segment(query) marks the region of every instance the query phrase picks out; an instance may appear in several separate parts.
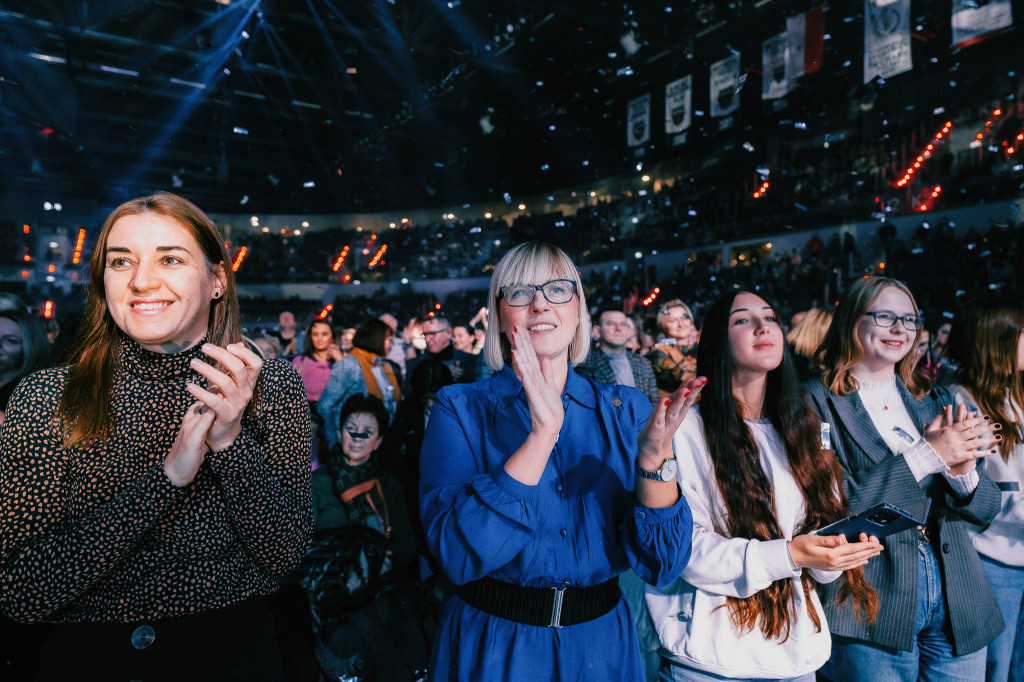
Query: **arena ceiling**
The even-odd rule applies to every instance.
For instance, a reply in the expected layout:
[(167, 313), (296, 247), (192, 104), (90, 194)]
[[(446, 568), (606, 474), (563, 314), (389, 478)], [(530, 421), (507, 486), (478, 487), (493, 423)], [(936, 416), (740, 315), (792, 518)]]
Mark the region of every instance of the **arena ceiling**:
[[(737, 49), (743, 49), (743, 72), (758, 70), (760, 40), (783, 29), (785, 16), (818, 5), (808, 0), (617, 0), (505, 0), (0, 0), (0, 180), (7, 195), (84, 198), (107, 206), (144, 191), (166, 189), (184, 193), (209, 211), (344, 212), (449, 205), (530, 195), (630, 171), (637, 157), (625, 144), (625, 111), (628, 100), (689, 72), (698, 72)], [(825, 71), (791, 99), (795, 112), (820, 109), (826, 87), (836, 94), (860, 88), (857, 72), (838, 74), (827, 62)], [(935, 8), (922, 11), (915, 37), (928, 42), (932, 25), (948, 24), (948, 3), (924, 3)], [(835, 40), (859, 41), (856, 10), (848, 17), (829, 16)], [(653, 145), (644, 152), (650, 162), (676, 153)]]

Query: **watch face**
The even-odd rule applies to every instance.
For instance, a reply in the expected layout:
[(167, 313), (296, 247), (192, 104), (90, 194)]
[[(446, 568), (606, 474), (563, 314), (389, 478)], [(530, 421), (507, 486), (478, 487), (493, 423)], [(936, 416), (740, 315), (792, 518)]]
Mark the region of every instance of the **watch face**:
[(661, 480), (666, 481), (674, 479), (676, 477), (678, 466), (677, 460), (673, 458), (666, 461), (659, 471)]

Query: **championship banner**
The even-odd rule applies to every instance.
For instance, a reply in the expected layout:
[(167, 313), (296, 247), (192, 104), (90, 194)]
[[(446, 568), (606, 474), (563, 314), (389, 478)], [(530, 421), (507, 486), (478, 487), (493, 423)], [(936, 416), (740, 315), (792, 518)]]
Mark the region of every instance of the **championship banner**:
[(978, 43), (995, 33), (1012, 26), (1012, 0), (991, 0), (986, 4), (981, 6), (970, 0), (953, 0), (951, 21), (953, 49), (959, 49)]
[(628, 102), (627, 141), (629, 147), (641, 146), (650, 140), (651, 94), (649, 93)]
[(786, 58), (787, 33), (781, 33), (764, 41), (762, 49), (762, 98), (766, 100), (778, 99), (784, 97), (789, 91), (789, 82), (787, 77)]
[(734, 54), (712, 64), (710, 68), (710, 87), (711, 117), (717, 117), (726, 116), (739, 108), (739, 78), (740, 54)]
[(912, 70), (910, 20), (910, 0), (865, 0), (864, 9), (864, 73), (863, 82), (868, 83), (876, 77), (887, 78)]
[(817, 71), (822, 64), (824, 49), (824, 32), (825, 20), (824, 5), (807, 12), (786, 18), (786, 79), (792, 88), (800, 76)]
[(692, 76), (688, 75), (684, 77), (671, 82), (666, 85), (665, 104), (665, 132), (669, 135), (677, 134), (689, 128), (691, 124), (692, 98)]

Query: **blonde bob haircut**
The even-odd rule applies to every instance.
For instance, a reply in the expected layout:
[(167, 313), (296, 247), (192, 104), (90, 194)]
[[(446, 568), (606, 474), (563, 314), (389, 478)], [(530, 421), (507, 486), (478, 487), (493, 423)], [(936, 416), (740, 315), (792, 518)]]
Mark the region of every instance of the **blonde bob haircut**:
[[(816, 354), (821, 356), (825, 369), (822, 376), (823, 385), (835, 396), (845, 396), (858, 391), (860, 386), (851, 371), (863, 355), (864, 350), (857, 336), (857, 328), (882, 290), (888, 287), (895, 287), (907, 295), (914, 309), (915, 316), (921, 313), (912, 294), (905, 284), (892, 278), (877, 276), (867, 276), (853, 282), (842, 295), (831, 324)], [(914, 371), (916, 362), (913, 352), (909, 352), (895, 365), (895, 372), (914, 397), (919, 399), (928, 393), (929, 387), (926, 380)], [(920, 329), (915, 332), (911, 348), (915, 346), (920, 333)]]
[(503, 256), (496, 266), (490, 282), (487, 301), (488, 321), (484, 350), (485, 359), (489, 367), (496, 372), (512, 361), (511, 344), (500, 328), (501, 287), (513, 284), (543, 284), (555, 279), (565, 279), (575, 282), (578, 301), (579, 318), (576, 330), (568, 349), (569, 362), (574, 367), (586, 359), (590, 348), (591, 323), (579, 274), (576, 267), (566, 253), (557, 247), (546, 242), (532, 241), (514, 247)]
[(662, 304), (659, 308), (657, 315), (657, 327), (662, 334), (667, 334), (665, 320), (668, 315), (670, 310), (674, 308), (682, 308), (690, 318), (692, 324), (696, 329), (696, 322), (692, 311), (689, 306), (680, 299), (672, 299)]

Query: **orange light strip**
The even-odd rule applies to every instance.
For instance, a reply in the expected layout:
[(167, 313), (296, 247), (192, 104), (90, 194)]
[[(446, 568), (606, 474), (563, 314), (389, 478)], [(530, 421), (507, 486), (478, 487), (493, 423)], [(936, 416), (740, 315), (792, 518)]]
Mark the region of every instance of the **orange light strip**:
[(84, 245), (86, 234), (86, 229), (80, 229), (78, 235), (74, 252), (72, 262), (74, 264), (79, 264), (81, 260), (81, 255)]
[(657, 298), (660, 293), (660, 287), (655, 287), (649, 295), (643, 299), (643, 306), (650, 306)]
[(319, 320), (325, 319), (328, 315), (333, 309), (333, 304), (327, 304), (318, 315), (316, 319), (321, 319)]
[(757, 199), (764, 195), (770, 185), (769, 181), (765, 181), (758, 190), (753, 193), (753, 198)]
[(336, 272), (340, 269), (346, 258), (350, 250), (349, 246), (345, 246), (336, 260), (332, 268), (333, 271)]
[(238, 253), (231, 267), (233, 272), (237, 272), (240, 266), (245, 258), (247, 254), (247, 247), (243, 246)]
[(371, 260), (368, 265), (369, 269), (377, 265), (388, 248), (387, 244), (384, 244), (377, 252)]
[(943, 138), (951, 129), (952, 125), (952, 121), (947, 121), (941, 130), (934, 137), (932, 142), (928, 144), (923, 152), (918, 156), (913, 164), (906, 170), (904, 176), (895, 185), (899, 187), (903, 187), (910, 182), (915, 172), (920, 169), (925, 160), (930, 157), (935, 145), (940, 142)]

